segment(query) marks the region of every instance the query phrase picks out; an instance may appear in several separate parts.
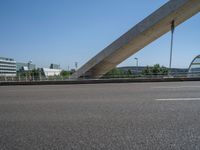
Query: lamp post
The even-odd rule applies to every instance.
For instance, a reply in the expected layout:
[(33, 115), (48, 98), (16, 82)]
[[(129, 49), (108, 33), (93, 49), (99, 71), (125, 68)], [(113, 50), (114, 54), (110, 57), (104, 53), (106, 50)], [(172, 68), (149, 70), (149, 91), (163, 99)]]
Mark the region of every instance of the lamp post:
[(31, 59), (28, 63), (28, 67), (27, 65), (28, 70), (28, 74), (29, 78), (28, 76), (29, 80), (32, 80), (30, 79), (31, 77), (30, 66), (32, 62)]
[(136, 70), (138, 74), (138, 58), (134, 58), (136, 61), (136, 68), (137, 66)]

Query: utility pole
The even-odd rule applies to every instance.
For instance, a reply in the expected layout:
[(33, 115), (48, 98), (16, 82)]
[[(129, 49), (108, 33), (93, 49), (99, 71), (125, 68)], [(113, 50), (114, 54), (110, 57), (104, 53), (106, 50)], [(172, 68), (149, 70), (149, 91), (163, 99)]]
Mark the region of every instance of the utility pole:
[(27, 65), (28, 71), (28, 77), (30, 81), (31, 79), (31, 73), (30, 68), (32, 61), (30, 60)]
[(174, 19), (171, 23), (171, 39), (170, 52), (170, 56), (169, 69), (171, 70), (169, 70), (171, 73), (172, 62), (172, 58), (173, 44), (174, 34), (175, 26), (175, 22)]
[(138, 58), (134, 58), (136, 61), (136, 66), (137, 68), (136, 67), (137, 72), (136, 72), (138, 75)]

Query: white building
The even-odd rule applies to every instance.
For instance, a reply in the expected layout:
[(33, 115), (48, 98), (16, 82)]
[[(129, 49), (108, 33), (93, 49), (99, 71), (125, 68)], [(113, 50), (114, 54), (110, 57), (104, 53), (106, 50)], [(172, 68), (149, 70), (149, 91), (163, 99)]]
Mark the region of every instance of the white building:
[(0, 76), (12, 76), (10, 77), (16, 76), (16, 61), (13, 60), (15, 59), (9, 58), (0, 57)]
[(60, 74), (62, 70), (60, 69), (52, 69), (46, 68), (42, 68), (42, 70), (45, 76), (47, 77), (52, 76), (56, 76), (60, 75)]

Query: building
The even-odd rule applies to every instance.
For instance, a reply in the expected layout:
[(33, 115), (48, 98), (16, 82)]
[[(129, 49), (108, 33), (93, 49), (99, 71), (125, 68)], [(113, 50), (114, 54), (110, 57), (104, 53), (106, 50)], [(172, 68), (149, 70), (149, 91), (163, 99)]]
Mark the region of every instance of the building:
[[(125, 72), (131, 71), (133, 74), (140, 74), (148, 67), (146, 66), (137, 66), (139, 67), (135, 66), (126, 66), (125, 67), (121, 67), (117, 68)], [(172, 68), (170, 69), (171, 71), (170, 70), (171, 75), (175, 76), (178, 75), (187, 75), (188, 69), (182, 68)], [(149, 68), (152, 68), (152, 66), (149, 66)]]
[(50, 69), (60, 69), (60, 65), (56, 64), (51, 64), (50, 67)]
[(0, 76), (12, 76), (10, 77), (16, 76), (16, 61), (14, 59), (10, 58), (8, 58), (0, 57)]
[(31, 62), (26, 63), (18, 62), (16, 64), (16, 68), (17, 72), (21, 71), (25, 71), (32, 70), (36, 69), (36, 65), (31, 63)]
[(119, 67), (117, 68), (125, 72), (126, 72), (130, 71), (135, 74), (141, 74), (142, 73), (145, 68), (146, 70), (146, 66), (127, 66), (123, 67)]
[(192, 61), (189, 67), (188, 72), (188, 76), (191, 77), (200, 77), (200, 55), (199, 55), (195, 57)]
[[(170, 71), (171, 69), (170, 74), (174, 76), (179, 75), (185, 76), (183, 75), (187, 76), (188, 68), (171, 68)], [(168, 67), (168, 69), (169, 69), (169, 68)]]
[(41, 72), (46, 76), (44, 77), (55, 76), (59, 76), (62, 70), (60, 69), (55, 69), (45, 68), (41, 68)]

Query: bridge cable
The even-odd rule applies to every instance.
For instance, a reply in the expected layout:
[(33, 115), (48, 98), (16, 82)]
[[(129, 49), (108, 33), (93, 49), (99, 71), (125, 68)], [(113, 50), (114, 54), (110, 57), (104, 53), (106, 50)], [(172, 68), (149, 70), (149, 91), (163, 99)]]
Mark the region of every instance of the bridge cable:
[(170, 51), (170, 58), (169, 69), (171, 70), (169, 70), (171, 73), (172, 61), (172, 56), (173, 46), (174, 34), (175, 26), (175, 22), (174, 19), (171, 23), (171, 38)]

